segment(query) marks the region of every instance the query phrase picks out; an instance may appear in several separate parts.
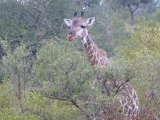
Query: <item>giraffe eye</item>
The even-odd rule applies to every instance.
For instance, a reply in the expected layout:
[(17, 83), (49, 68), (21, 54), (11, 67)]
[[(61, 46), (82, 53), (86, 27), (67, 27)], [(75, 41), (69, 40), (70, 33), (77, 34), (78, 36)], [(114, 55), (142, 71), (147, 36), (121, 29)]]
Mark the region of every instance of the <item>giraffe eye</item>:
[(81, 28), (85, 28), (87, 26), (81, 25)]

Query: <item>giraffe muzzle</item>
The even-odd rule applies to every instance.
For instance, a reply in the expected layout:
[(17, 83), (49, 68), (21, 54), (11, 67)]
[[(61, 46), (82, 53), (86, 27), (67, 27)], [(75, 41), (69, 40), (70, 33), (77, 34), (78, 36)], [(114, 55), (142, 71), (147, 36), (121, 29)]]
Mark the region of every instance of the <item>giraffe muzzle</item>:
[(69, 41), (73, 41), (75, 38), (75, 32), (71, 30), (68, 34), (67, 37), (68, 42)]
[(70, 35), (68, 35), (67, 38), (68, 41), (72, 41), (76, 38), (74, 36)]

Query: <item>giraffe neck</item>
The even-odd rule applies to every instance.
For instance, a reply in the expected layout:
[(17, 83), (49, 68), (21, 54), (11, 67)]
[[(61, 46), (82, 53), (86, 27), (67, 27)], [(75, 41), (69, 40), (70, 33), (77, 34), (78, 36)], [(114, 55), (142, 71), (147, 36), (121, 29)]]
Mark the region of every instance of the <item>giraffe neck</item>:
[(96, 66), (94, 65), (103, 66), (107, 67), (106, 66), (108, 65), (109, 61), (109, 59), (104, 55), (100, 53), (100, 50), (94, 42), (91, 35), (88, 31), (87, 28), (86, 31), (82, 34), (84, 34), (84, 38), (83, 36), (82, 40), (86, 54), (89, 62), (90, 62), (91, 66)]

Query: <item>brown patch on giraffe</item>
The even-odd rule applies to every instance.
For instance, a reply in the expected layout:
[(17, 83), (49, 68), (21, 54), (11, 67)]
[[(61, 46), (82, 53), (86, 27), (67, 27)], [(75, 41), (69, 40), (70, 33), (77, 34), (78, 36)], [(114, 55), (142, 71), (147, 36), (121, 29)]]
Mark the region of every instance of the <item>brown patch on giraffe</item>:
[(137, 97), (135, 93), (134, 92), (133, 98), (136, 99)]
[(122, 104), (125, 104), (126, 102), (126, 100), (124, 98), (122, 101)]
[(87, 44), (84, 44), (84, 48), (87, 49), (88, 45), (87, 47)]
[(128, 106), (126, 105), (125, 104), (125, 109), (128, 110)]
[(132, 95), (132, 88), (128, 88), (129, 94)]
[(97, 61), (96, 56), (95, 54), (93, 57), (93, 58), (96, 62)]
[(132, 111), (133, 110), (129, 109), (128, 115), (131, 115)]
[(92, 61), (93, 55), (91, 53), (88, 57), (90, 61)]
[(130, 102), (130, 97), (127, 97), (127, 102)]
[(90, 41), (88, 39), (90, 38), (87, 37), (88, 44), (87, 42), (88, 47), (89, 46), (91, 45)]
[(98, 64), (98, 61), (96, 59), (95, 64)]
[(90, 52), (92, 47), (93, 46), (88, 46), (86, 50), (88, 51), (86, 52)]
[(92, 62), (94, 63), (92, 64), (94, 64), (96, 60), (94, 58)]
[(132, 104), (132, 109), (135, 109), (135, 105)]

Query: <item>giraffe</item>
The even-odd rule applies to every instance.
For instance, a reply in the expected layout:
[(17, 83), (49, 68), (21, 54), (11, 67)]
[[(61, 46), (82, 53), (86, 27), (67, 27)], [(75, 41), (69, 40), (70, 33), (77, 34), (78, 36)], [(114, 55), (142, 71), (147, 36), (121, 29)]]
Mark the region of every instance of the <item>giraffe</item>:
[[(64, 19), (64, 21), (66, 24), (70, 29), (69, 34), (68, 32), (67, 39), (68, 41), (72, 41), (76, 39), (80, 39), (83, 44), (86, 55), (91, 66), (99, 66), (103, 68), (107, 68), (108, 65), (109, 67), (110, 62), (109, 58), (107, 56), (106, 52), (98, 47), (94, 42), (88, 28), (90, 26), (94, 23), (95, 19), (95, 17), (88, 18), (86, 21), (83, 16), (83, 14), (85, 13), (81, 12), (81, 17), (77, 17), (77, 12), (75, 12), (74, 15), (73, 19)], [(120, 109), (121, 107), (120, 113), (122, 113), (125, 117), (125, 119), (135, 119), (138, 117), (139, 109), (139, 102), (135, 89), (128, 83), (127, 82), (125, 83), (120, 80), (115, 80), (113, 83), (109, 82), (105, 79), (97, 78), (99, 82), (100, 81), (105, 87), (107, 91), (109, 87), (107, 86), (112, 86), (113, 90), (114, 88), (118, 88), (117, 90), (121, 91), (122, 95), (120, 99), (119, 101), (118, 99), (118, 104), (120, 104)], [(109, 112), (104, 112), (104, 114), (100, 118), (106, 120), (109, 119)], [(109, 95), (109, 91), (107, 95), (108, 97)]]
[[(90, 18), (85, 22), (84, 18), (81, 15), (81, 18), (77, 18), (76, 16), (77, 12), (76, 14), (75, 12), (73, 20), (68, 19), (64, 19), (64, 20), (67, 25), (67, 26), (71, 28), (69, 34), (68, 32), (67, 40), (70, 41), (74, 40), (75, 38), (79, 38), (81, 39), (84, 46), (85, 50), (88, 60), (91, 65), (92, 66), (96, 65), (103, 66), (107, 66), (109, 64), (109, 60), (106, 55), (106, 52), (103, 50), (98, 48), (96, 44), (93, 42), (91, 34), (88, 32), (88, 28), (87, 27), (92, 25), (95, 19), (94, 17), (92, 18)], [(83, 14), (84, 13), (80, 14), (83, 15)]]

